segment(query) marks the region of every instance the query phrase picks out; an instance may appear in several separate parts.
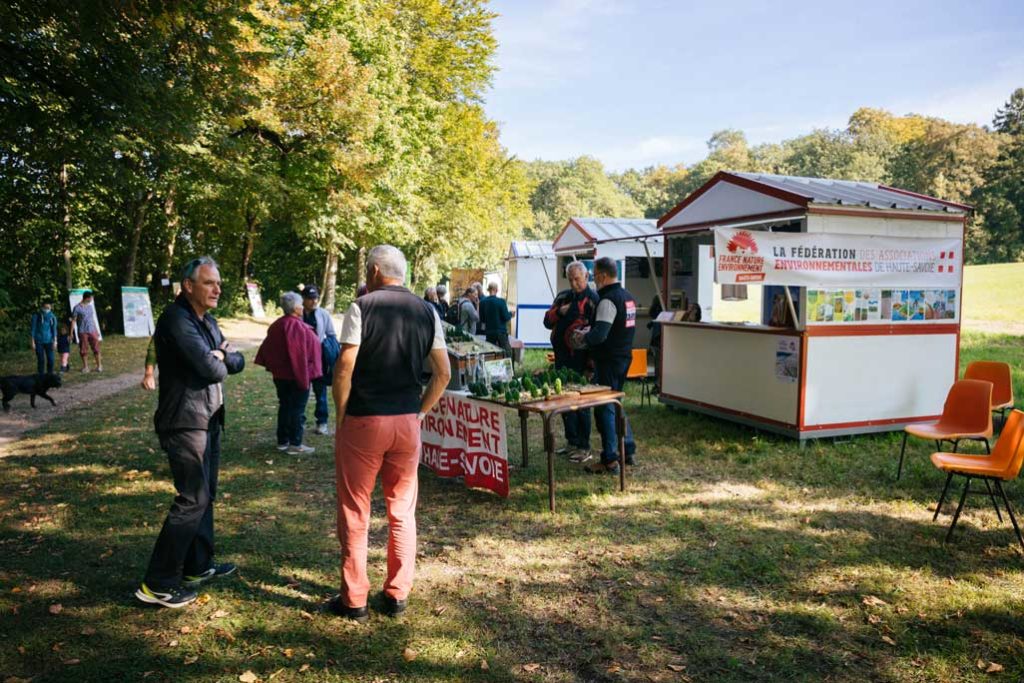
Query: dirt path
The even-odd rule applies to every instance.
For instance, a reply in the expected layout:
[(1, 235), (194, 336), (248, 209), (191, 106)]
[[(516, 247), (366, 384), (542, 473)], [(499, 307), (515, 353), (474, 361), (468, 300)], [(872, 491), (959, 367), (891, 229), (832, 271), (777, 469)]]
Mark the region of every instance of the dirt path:
[[(141, 364), (138, 371), (66, 386), (60, 390), (57, 406), (50, 406), (46, 399), (37, 398), (37, 409), (31, 408), (27, 399), (15, 402), (8, 413), (0, 414), (0, 458), (5, 454), (7, 445), (21, 438), (26, 432), (37, 428), (59, 417), (70, 410), (90, 404), (129, 389), (143, 391), (139, 386), (142, 376)], [(263, 339), (270, 321), (260, 321), (252, 319), (225, 320), (221, 325), (224, 334), (237, 348), (242, 350), (256, 347)]]

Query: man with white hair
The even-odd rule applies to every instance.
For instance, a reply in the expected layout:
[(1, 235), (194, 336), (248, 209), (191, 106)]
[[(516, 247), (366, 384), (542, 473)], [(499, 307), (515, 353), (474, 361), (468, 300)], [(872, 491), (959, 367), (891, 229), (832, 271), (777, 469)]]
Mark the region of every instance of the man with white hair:
[[(432, 305), (404, 287), (407, 261), (401, 251), (387, 244), (372, 248), (367, 256), (367, 293), (354, 301), (346, 313), (340, 341), (343, 349), (336, 365), (333, 392), (337, 413), (335, 456), (338, 505), (338, 534), (341, 547), (341, 593), (326, 605), (331, 612), (358, 622), (368, 619), (367, 543), (372, 491), (379, 473), (389, 521), (386, 577), (382, 596), (383, 612), (392, 617), (405, 611), (415, 571), (417, 476), (420, 454), (420, 423), (444, 392), (451, 375), (441, 322)], [(423, 378), (429, 368), (432, 375), (425, 391)]]

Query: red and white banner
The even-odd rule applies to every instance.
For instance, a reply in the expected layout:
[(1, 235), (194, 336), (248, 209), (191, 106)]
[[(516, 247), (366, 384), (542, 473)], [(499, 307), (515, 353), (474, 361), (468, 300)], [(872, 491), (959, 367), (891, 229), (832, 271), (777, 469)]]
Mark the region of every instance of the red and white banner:
[(718, 228), (715, 232), (715, 280), (721, 284), (743, 284), (750, 283), (818, 287), (902, 287), (928, 289), (959, 289), (962, 257), (960, 240), (945, 238), (900, 238), (881, 236), (820, 233), (787, 233), (740, 229)]
[(466, 486), (488, 489), (506, 498), (509, 494), (507, 447), (504, 410), (500, 407), (474, 400), (460, 393), (446, 391), (438, 403), (424, 418), (421, 428), (422, 447), (421, 462), (443, 477), (463, 476)]

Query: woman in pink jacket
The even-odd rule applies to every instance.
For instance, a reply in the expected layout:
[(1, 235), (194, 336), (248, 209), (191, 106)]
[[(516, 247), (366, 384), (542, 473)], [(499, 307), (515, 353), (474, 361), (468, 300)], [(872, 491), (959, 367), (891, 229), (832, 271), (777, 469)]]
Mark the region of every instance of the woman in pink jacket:
[(313, 453), (316, 449), (302, 443), (306, 407), (310, 393), (311, 381), (322, 376), (320, 343), (316, 334), (302, 319), (302, 300), (300, 294), (289, 292), (282, 296), (280, 304), (285, 314), (272, 324), (256, 355), (255, 364), (264, 366), (272, 375), (279, 400), (277, 427), (277, 449), (294, 455)]

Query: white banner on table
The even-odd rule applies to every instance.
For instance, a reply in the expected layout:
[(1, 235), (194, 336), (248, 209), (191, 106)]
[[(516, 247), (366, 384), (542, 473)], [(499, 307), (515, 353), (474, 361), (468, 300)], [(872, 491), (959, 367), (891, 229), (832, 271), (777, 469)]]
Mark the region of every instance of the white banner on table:
[(909, 238), (825, 233), (779, 233), (740, 229), (716, 228), (715, 233), (715, 280), (721, 284), (753, 283), (815, 287), (901, 287), (929, 289), (956, 289), (960, 288), (961, 244), (958, 239)]
[(421, 427), (422, 448), (421, 462), (443, 477), (463, 476), (466, 486), (490, 489), (504, 498), (509, 496), (509, 490), (506, 432), (504, 410), (498, 406), (474, 400), (458, 392), (446, 391), (439, 401), (423, 419)]

